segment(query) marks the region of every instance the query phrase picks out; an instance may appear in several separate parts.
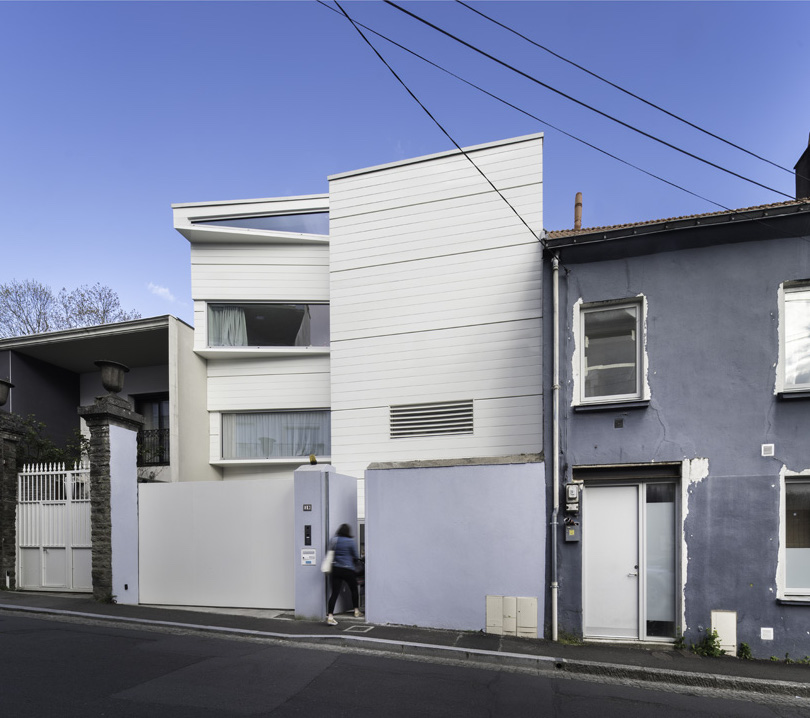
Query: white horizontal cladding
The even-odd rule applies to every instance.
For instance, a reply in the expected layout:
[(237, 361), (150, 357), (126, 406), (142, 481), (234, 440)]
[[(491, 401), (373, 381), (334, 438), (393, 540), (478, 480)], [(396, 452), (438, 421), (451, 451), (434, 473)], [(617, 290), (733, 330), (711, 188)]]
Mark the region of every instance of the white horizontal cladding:
[(209, 461), (214, 462), (220, 460), (222, 455), (222, 425), (221, 414), (217, 412), (209, 412)]
[(328, 282), (328, 271), (317, 267), (298, 267), (293, 270), (288, 267), (243, 265), (216, 268), (212, 267), (193, 271), (192, 290), (194, 298), (218, 301), (232, 301), (247, 302), (254, 301), (323, 302), (329, 301)]
[(296, 248), (284, 245), (251, 246), (192, 245), (191, 259), (192, 279), (192, 295), (195, 300), (268, 301), (329, 301), (329, 270), (328, 247)]
[(268, 375), (288, 376), (293, 375), (330, 374), (330, 359), (328, 355), (316, 355), (312, 356), (275, 357), (271, 359), (255, 358), (242, 358), (208, 362), (208, 378), (245, 377), (257, 377)]
[[(500, 190), (542, 183), (542, 138), (468, 151), (467, 156), (458, 152), (380, 169), (375, 171), (330, 177), (331, 217), (341, 219), (349, 215), (374, 211), (386, 211), (395, 207), (425, 203), (454, 197), (492, 192), (492, 187), (482, 173)], [(339, 199), (336, 193), (339, 188)]]
[(330, 377), (328, 369), (310, 373), (272, 373), (272, 363), (268, 361), (268, 370), (263, 373), (246, 375), (235, 372), (231, 375), (209, 376), (207, 384), (208, 392), (208, 411), (256, 411), (274, 409), (313, 409), (328, 408), (330, 404)]
[(506, 298), (508, 302), (523, 301), (534, 309), (540, 296), (541, 271), (533, 253), (526, 253), (525, 262), (518, 259), (505, 261), (493, 252), (486, 256), (476, 255), (470, 261), (470, 255), (465, 255), (464, 261), (457, 261), (453, 258), (441, 258), (381, 268), (376, 277), (373, 272), (359, 271), (349, 276), (334, 277), (332, 296), (335, 309), (332, 314), (333, 339), (340, 340), (340, 321), (352, 324), (352, 320), (365, 318), (372, 306), (384, 305), (386, 311), (404, 309), (415, 315), (422, 304), (432, 311), (466, 308), (483, 294), (489, 299)]
[(475, 324), (513, 321), (540, 317), (542, 313), (541, 273), (539, 254), (534, 252), (534, 247), (527, 247), (522, 259), (513, 256), (505, 259), (496, 252), (481, 253), (460, 263), (453, 258), (437, 258), (402, 266), (385, 267), (376, 278), (364, 272), (333, 276), (331, 319), (332, 345), (345, 340), (387, 334), (433, 330)]
[(460, 254), (519, 244), (538, 244), (537, 236), (542, 224), (542, 203), (536, 188), (525, 188), (517, 195), (510, 193), (510, 203), (520, 211), (521, 218), (495, 193), (475, 198), (457, 198), (418, 207), (405, 207), (383, 213), (358, 216), (342, 222), (338, 221), (332, 224), (331, 271), (338, 272), (359, 267), (381, 265), (439, 255)]
[(332, 408), (338, 409), (440, 400), (477, 399), (540, 393), (541, 389), (541, 321), (535, 317), (526, 320), (473, 325), (444, 330), (372, 337), (333, 344), (330, 358), (332, 373)]
[(329, 181), (371, 192), (378, 191), (382, 183), (379, 177), (384, 177), (387, 182), (399, 181), (414, 186), (420, 178), (427, 182), (442, 184), (459, 176), (487, 174), (494, 175), (497, 180), (495, 184), (508, 184), (508, 179), (523, 174), (524, 167), (528, 169), (538, 181), (542, 180), (542, 164), (538, 160), (542, 142), (542, 136), (516, 138), (484, 146), (473, 147), (413, 158), (398, 162), (329, 176)]
[(305, 247), (294, 245), (273, 245), (269, 246), (253, 245), (241, 245), (237, 246), (221, 244), (219, 245), (208, 245), (192, 246), (191, 257), (192, 265), (212, 265), (216, 266), (239, 265), (276, 265), (293, 267), (298, 266), (329, 266), (329, 246)]
[[(432, 332), (397, 333), (383, 336), (369, 337), (340, 343), (330, 357), (333, 373), (352, 373), (362, 359), (362, 372), (383, 370), (398, 371), (414, 363), (424, 366), (426, 362), (434, 363), (471, 364), (495, 359), (508, 362), (516, 356), (530, 354), (539, 362), (541, 351), (541, 324), (536, 316), (525, 320), (471, 324)], [(394, 360), (402, 360), (402, 366), (390, 367)]]
[[(340, 303), (361, 302), (382, 292), (391, 296), (391, 303), (398, 301), (403, 292), (419, 293), (426, 291), (439, 291), (453, 301), (452, 291), (489, 284), (497, 284), (508, 277), (512, 285), (539, 279), (542, 273), (542, 248), (539, 241), (457, 254), (440, 254), (399, 262), (388, 262), (382, 265), (358, 267), (348, 270), (332, 273), (332, 296), (340, 299)], [(452, 268), (452, 274), (448, 274), (448, 268)]]
[(454, 459), (533, 453), (542, 452), (542, 398), (538, 395), (475, 401), (475, 428), (473, 434), (422, 436), (410, 438), (391, 438), (389, 432), (389, 407), (375, 407), (332, 412), (332, 463), (343, 471), (355, 470), (347, 467), (365, 466), (375, 461), (400, 461)]
[(506, 289), (501, 293), (482, 296), (470, 296), (468, 305), (457, 307), (441, 307), (426, 301), (420, 302), (418, 307), (412, 307), (410, 313), (406, 306), (392, 307), (387, 316), (381, 306), (369, 306), (368, 316), (358, 318), (354, 326), (346, 322), (340, 322), (332, 335), (332, 351), (339, 351), (339, 344), (343, 341), (390, 334), (441, 330), (490, 322), (506, 322), (540, 318), (541, 310), (537, 304), (526, 302), (523, 298), (510, 295)]
[[(362, 377), (347, 381), (333, 377), (332, 406), (337, 409), (379, 405), (380, 402), (399, 403), (406, 401), (423, 402), (438, 398), (456, 401), (465, 397), (484, 398), (518, 395), (539, 391), (541, 369), (538, 362), (533, 362), (529, 358), (509, 364), (507, 371), (488, 371), (483, 367), (465, 373), (462, 367), (456, 367), (451, 364), (425, 368), (430, 374), (426, 376), (417, 372), (407, 372), (407, 375), (390, 380), (381, 375)], [(355, 391), (351, 389), (352, 383), (356, 384)]]
[(206, 330), (207, 320), (207, 313), (206, 303), (202, 301), (194, 301), (194, 351), (200, 351), (205, 349), (207, 336)]

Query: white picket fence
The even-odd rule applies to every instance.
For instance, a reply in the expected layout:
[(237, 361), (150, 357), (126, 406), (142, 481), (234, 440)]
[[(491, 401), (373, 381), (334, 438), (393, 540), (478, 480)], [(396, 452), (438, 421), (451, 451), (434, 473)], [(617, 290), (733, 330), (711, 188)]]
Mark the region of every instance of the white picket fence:
[(18, 475), (17, 520), (17, 584), (20, 589), (43, 590), (92, 591), (91, 564), (91, 536), (89, 463), (76, 464), (73, 469), (67, 469), (64, 464), (46, 464), (26, 465)]

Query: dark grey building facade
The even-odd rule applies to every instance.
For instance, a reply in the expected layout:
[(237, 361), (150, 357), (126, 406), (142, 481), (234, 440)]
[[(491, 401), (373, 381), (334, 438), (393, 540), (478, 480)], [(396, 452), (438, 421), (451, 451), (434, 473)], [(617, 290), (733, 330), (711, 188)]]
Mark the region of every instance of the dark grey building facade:
[(596, 640), (673, 641), (680, 637), (695, 644), (714, 626), (728, 651), (746, 642), (757, 657), (810, 655), (810, 199), (755, 208), (608, 228), (550, 233), (547, 239), (548, 254), (559, 258), (557, 302), (548, 289), (547, 323), (556, 320), (559, 332), (559, 368), (559, 417), (556, 425), (561, 498), (556, 555), (550, 579), (559, 586), (555, 620), (560, 632)]

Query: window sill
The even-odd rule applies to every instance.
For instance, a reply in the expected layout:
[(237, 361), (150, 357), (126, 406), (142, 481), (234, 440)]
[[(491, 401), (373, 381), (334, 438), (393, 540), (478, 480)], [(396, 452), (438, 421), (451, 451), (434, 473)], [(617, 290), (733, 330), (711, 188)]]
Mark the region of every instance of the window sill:
[(650, 400), (609, 401), (604, 403), (584, 404), (575, 405), (573, 409), (575, 413), (579, 413), (605, 411), (612, 411), (628, 409), (641, 409), (646, 408), (650, 405)]
[(783, 391), (777, 393), (777, 398), (782, 401), (796, 400), (805, 399), (810, 399), (810, 390), (799, 390), (797, 391)]
[(798, 595), (794, 597), (792, 596), (780, 597), (776, 599), (777, 604), (781, 605), (810, 606), (810, 595)]
[(328, 356), (330, 352), (330, 347), (209, 347), (204, 349), (195, 350), (196, 354), (208, 359), (254, 358), (302, 356)]
[[(301, 456), (299, 457), (263, 459), (220, 459), (211, 461), (210, 464), (214, 466), (241, 466), (264, 465), (300, 465), (309, 464), (309, 460), (308, 456)], [(317, 459), (319, 464), (330, 464), (330, 457), (326, 456), (322, 457), (318, 455)]]

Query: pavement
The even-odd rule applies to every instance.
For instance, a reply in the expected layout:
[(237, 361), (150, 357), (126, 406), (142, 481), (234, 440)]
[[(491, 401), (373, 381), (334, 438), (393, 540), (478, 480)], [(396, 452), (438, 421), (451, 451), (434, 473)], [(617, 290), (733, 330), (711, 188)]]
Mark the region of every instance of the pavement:
[(563, 644), (545, 640), (501, 636), (479, 632), (429, 629), (410, 626), (372, 624), (348, 615), (335, 616), (340, 623), (333, 627), (319, 621), (296, 619), (291, 611), (111, 604), (95, 602), (90, 594), (17, 591), (0, 590), (0, 612), (14, 612), (68, 620), (91, 620), (141, 628), (196, 631), (224, 636), (283, 641), (309, 647), (335, 647), (373, 652), (395, 657), (462, 662), (481, 667), (552, 674), (562, 677), (649, 684), (658, 688), (669, 685), (688, 690), (726, 691), (751, 694), (751, 699), (784, 697), (810, 699), (810, 665), (763, 660), (742, 660), (732, 657), (706, 658), (666, 645), (646, 646), (604, 643)]

